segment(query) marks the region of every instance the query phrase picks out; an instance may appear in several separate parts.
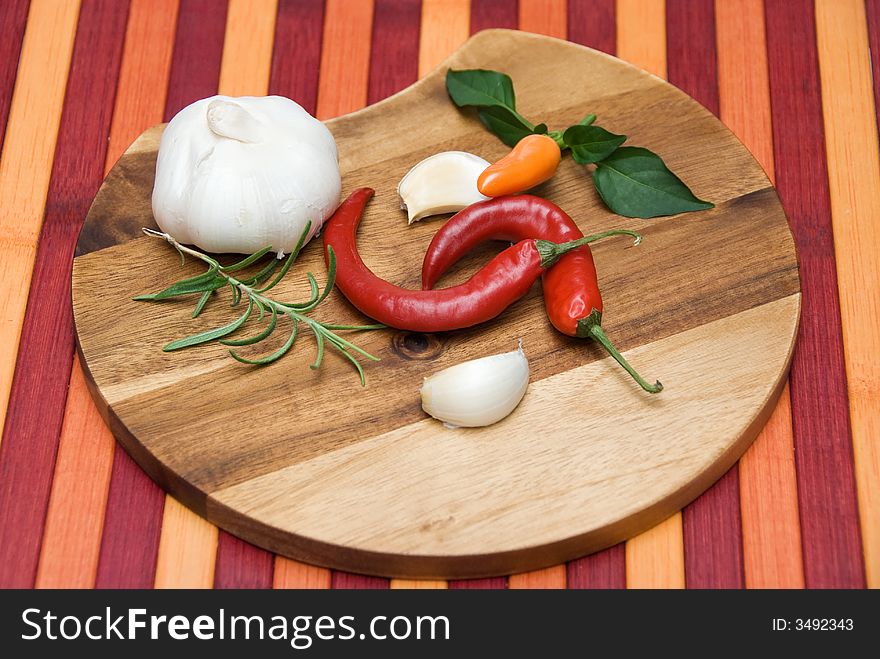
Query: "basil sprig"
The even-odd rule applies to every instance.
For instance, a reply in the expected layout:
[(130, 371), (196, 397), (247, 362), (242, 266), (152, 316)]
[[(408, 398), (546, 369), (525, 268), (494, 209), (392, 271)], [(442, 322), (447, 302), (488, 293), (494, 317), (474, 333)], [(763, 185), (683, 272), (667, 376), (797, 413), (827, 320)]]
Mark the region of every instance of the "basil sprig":
[(546, 124), (535, 125), (516, 111), (514, 86), (510, 77), (497, 71), (477, 69), (456, 71), (451, 69), (447, 71), (446, 84), (449, 96), (458, 107), (476, 107), (482, 124), (511, 148), (529, 134), (546, 134), (554, 139), (563, 151), (569, 149), (574, 160), (580, 164), (594, 164), (596, 168), (592, 180), (602, 200), (615, 213), (629, 217), (648, 218), (713, 208), (714, 204), (700, 199), (669, 169), (658, 155), (644, 148), (622, 146), (628, 136), (615, 134), (595, 124), (596, 115), (588, 114), (577, 124), (563, 131), (548, 131)]

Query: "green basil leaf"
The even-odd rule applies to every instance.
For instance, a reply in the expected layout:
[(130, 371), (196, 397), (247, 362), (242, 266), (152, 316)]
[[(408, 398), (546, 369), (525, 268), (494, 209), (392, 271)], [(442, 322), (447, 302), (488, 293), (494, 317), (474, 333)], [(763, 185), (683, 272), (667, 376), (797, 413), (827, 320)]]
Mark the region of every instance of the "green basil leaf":
[(479, 113), (479, 117), (484, 125), (507, 145), (513, 147), (523, 138), (534, 133), (532, 127), (517, 114), (501, 106), (482, 109)]
[(472, 106), (479, 107), (501, 106), (515, 111), (515, 98), (512, 80), (509, 76), (496, 71), (476, 69), (455, 71), (449, 68), (446, 77), (447, 91), (454, 102), (460, 107)]
[(682, 181), (668, 169), (660, 157), (647, 149), (635, 147), (620, 147), (607, 158), (599, 162), (593, 176), (593, 181), (602, 199), (613, 212), (628, 217), (648, 218), (713, 208), (714, 204), (698, 199)]
[(568, 128), (563, 135), (563, 140), (572, 152), (573, 159), (580, 164), (587, 164), (594, 163), (607, 158), (628, 138), (624, 135), (616, 135), (598, 126), (592, 126), (579, 124)]

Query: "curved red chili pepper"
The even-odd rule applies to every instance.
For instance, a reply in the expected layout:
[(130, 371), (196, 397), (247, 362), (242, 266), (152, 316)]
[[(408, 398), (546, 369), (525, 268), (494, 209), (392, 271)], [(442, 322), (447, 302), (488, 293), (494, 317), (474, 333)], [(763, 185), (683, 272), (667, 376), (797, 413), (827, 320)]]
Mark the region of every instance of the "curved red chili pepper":
[(379, 278), (363, 263), (356, 246), (356, 232), (366, 204), (375, 192), (370, 188), (362, 188), (357, 190), (340, 206), (324, 228), (323, 237), (326, 260), (328, 248), (332, 248), (337, 260), (336, 285), (349, 301), (364, 314), (392, 327), (421, 332), (435, 332), (464, 328), (492, 319), (525, 294), (543, 271), (542, 256), (533, 240), (521, 241), (498, 255), (466, 282), (455, 287), (433, 291), (404, 289)]
[[(474, 204), (460, 211), (438, 230), (428, 248), (423, 263), (422, 276), (423, 288), (431, 289), (441, 275), (474, 246), (490, 240), (512, 241), (532, 238), (560, 242), (581, 239), (583, 234), (571, 218), (552, 202), (529, 194), (499, 198)], [(562, 256), (557, 264), (542, 275), (547, 316), (555, 328), (568, 336), (596, 339), (647, 392), (656, 393), (663, 389), (660, 382), (650, 385), (634, 370), (608, 339), (601, 326), (603, 305), (594, 263), (589, 246), (585, 245)]]

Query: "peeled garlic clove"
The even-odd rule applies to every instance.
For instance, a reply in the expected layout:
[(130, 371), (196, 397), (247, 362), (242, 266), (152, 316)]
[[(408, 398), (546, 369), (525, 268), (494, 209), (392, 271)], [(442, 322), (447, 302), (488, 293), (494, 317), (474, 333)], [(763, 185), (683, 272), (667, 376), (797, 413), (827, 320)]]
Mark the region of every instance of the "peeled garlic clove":
[(477, 178), (491, 163), (476, 155), (460, 151), (447, 151), (430, 156), (417, 164), (403, 177), (398, 186), (398, 191), (401, 201), (401, 208), (407, 211), (409, 224), (431, 215), (458, 211), (470, 204), (489, 199), (477, 190)]
[(525, 394), (529, 380), (529, 367), (520, 342), (519, 348), (511, 352), (470, 360), (445, 369), (425, 379), (421, 389), (422, 407), (426, 413), (450, 426), (457, 427), (478, 427), (490, 425), (504, 418), (514, 410)]

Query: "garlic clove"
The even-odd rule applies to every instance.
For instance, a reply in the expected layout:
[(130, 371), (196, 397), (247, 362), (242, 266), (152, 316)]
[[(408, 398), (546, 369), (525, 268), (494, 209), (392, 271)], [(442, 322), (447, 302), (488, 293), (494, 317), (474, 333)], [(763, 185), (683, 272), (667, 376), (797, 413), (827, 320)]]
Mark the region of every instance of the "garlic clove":
[(471, 360), (452, 366), (424, 379), (421, 389), (422, 408), (426, 413), (452, 427), (477, 427), (488, 426), (508, 416), (522, 400), (529, 384), (529, 366), (520, 342), (518, 350)]
[(216, 99), (208, 104), (206, 115), (209, 129), (218, 136), (236, 140), (243, 143), (256, 143), (263, 140), (266, 132), (263, 124), (239, 104), (231, 101)]
[(429, 216), (444, 213), (455, 212), (471, 204), (488, 199), (477, 190), (477, 177), (491, 164), (482, 158), (470, 153), (459, 151), (448, 151), (436, 154), (423, 160), (410, 169), (400, 182), (398, 188), (402, 209), (407, 211), (409, 224)]

